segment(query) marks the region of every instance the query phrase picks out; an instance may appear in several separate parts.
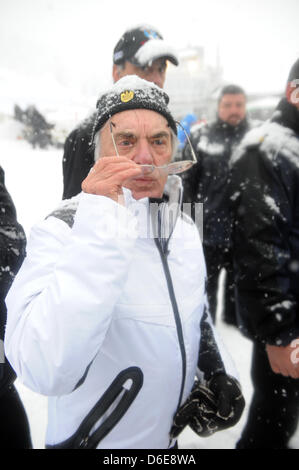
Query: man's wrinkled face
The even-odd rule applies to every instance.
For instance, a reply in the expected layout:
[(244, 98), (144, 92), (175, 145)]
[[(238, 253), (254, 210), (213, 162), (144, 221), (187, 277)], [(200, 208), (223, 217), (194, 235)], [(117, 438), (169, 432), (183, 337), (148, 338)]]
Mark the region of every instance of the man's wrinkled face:
[[(138, 165), (150, 165), (161, 166), (169, 163), (172, 156), (172, 142), (171, 131), (166, 119), (161, 115), (155, 111), (142, 109), (128, 110), (113, 115), (111, 119), (113, 135), (119, 156), (124, 157), (134, 161)], [(126, 182), (125, 187), (131, 190), (133, 197), (137, 200), (146, 197), (162, 197), (167, 176), (155, 172), (151, 174), (143, 174), (131, 180)], [(116, 152), (111, 135), (110, 124), (109, 120), (100, 132), (100, 158), (104, 156), (116, 156)]]
[(163, 88), (165, 82), (166, 76), (167, 62), (163, 57), (154, 61), (150, 65), (143, 67), (139, 67), (127, 61), (125, 62), (124, 66), (125, 67), (121, 69), (114, 66), (113, 71), (113, 77), (115, 82), (124, 76), (131, 75), (136, 75), (141, 78), (150, 82), (154, 83), (161, 88)]
[(246, 116), (246, 97), (242, 94), (225, 94), (221, 99), (218, 108), (218, 115), (221, 120), (233, 126), (237, 126)]

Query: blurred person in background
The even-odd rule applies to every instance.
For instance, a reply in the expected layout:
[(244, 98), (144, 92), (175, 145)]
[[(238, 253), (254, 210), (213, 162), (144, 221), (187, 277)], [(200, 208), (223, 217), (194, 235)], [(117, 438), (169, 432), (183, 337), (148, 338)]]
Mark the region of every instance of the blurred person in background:
[[(216, 318), (219, 277), (222, 268), (226, 269), (225, 298), (223, 309), (223, 320), (230, 324), (236, 325), (233, 275), (231, 257), (231, 247), (229, 235), (230, 228), (229, 207), (227, 188), (229, 179), (229, 160), (234, 150), (249, 129), (251, 125), (246, 115), (246, 95), (243, 89), (236, 85), (227, 85), (221, 91), (218, 101), (217, 117), (215, 121), (191, 128), (191, 140), (197, 156), (198, 164), (182, 175), (184, 188), (184, 202), (194, 204), (203, 202), (203, 245), (207, 268), (207, 290), (211, 315), (215, 323)], [(186, 145), (183, 154), (189, 154), (188, 144)]]
[(0, 166), (0, 279), (0, 449), (28, 449), (32, 447), (29, 426), (25, 410), (14, 384), (16, 376), (5, 356), (4, 351), (4, 337), (7, 313), (5, 299), (7, 293), (16, 274), (20, 267), (25, 256), (26, 239), (24, 231), (22, 227), (17, 221), (17, 217), (15, 207), (11, 197), (6, 188), (4, 171)]
[[(116, 45), (113, 52), (113, 64), (112, 75), (114, 83), (126, 75), (136, 75), (143, 79), (150, 81), (163, 88), (166, 76), (167, 63), (168, 61), (177, 66), (178, 60), (176, 53), (172, 47), (165, 42), (161, 34), (155, 29), (150, 26), (142, 26), (142, 25), (126, 31), (122, 36)], [(95, 113), (93, 113), (87, 119), (71, 132), (65, 142), (63, 160), (63, 199), (67, 199), (76, 195), (81, 191), (81, 185), (94, 163), (94, 149), (91, 142), (95, 117)]]
[(240, 147), (233, 156), (231, 164), (231, 209), (233, 224), (232, 236), (236, 293), (237, 314), (241, 330), (248, 337), (253, 340), (253, 349), (251, 371), (253, 394), (246, 425), (237, 444), (238, 449), (288, 449), (290, 439), (295, 432), (298, 424), (299, 410), (299, 191), (299, 58), (289, 72), (285, 95), (279, 103), (270, 121), (248, 133)]

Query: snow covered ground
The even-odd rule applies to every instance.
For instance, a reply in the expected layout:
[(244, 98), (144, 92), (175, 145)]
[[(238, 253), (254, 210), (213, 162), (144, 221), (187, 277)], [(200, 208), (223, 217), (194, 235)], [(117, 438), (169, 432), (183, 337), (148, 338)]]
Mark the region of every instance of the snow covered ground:
[[(61, 199), (62, 189), (62, 150), (52, 149), (47, 150), (33, 149), (28, 143), (21, 139), (21, 126), (11, 119), (2, 115), (0, 122), (0, 164), (5, 171), (7, 187), (16, 205), (19, 222), (23, 225), (28, 238), (32, 224), (43, 218), (54, 209)], [(179, 440), (179, 447), (186, 449), (233, 449), (239, 437), (245, 421), (252, 391), (250, 375), (251, 342), (246, 339), (234, 328), (222, 323), (220, 315), (217, 324), (220, 334), (237, 367), (247, 404), (243, 415), (239, 423), (234, 427), (228, 430), (219, 432), (208, 438), (200, 438), (189, 429), (184, 430)], [(29, 418), (33, 442), (35, 449), (42, 449), (44, 445), (45, 434), (47, 419), (47, 398), (34, 393), (17, 381), (17, 387), (23, 400)], [(293, 448), (299, 449), (299, 431), (290, 441)]]

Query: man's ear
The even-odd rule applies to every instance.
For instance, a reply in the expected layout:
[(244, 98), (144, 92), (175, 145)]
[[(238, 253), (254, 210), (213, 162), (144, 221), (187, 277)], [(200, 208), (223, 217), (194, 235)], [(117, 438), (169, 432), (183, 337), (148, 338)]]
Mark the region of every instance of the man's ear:
[(286, 90), (286, 97), (289, 103), (290, 103), (299, 108), (299, 80), (297, 79), (296, 79), (289, 82), (288, 82)]
[(121, 70), (119, 66), (115, 64), (113, 64), (113, 68), (112, 73), (113, 81), (114, 83), (118, 81), (121, 77)]

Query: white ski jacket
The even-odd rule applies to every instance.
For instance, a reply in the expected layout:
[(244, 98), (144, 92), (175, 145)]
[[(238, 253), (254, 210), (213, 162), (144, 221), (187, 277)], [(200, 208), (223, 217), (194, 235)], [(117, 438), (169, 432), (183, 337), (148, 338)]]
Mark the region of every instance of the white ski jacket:
[(126, 207), (122, 206), (105, 197), (82, 193), (71, 200), (63, 202), (60, 209), (33, 228), (27, 247), (27, 257), (17, 276), (7, 297), (8, 317), (5, 341), (6, 354), (21, 381), (35, 392), (49, 396), (48, 424), (46, 446), (116, 448), (167, 448), (174, 444), (168, 441), (174, 413), (191, 391), (196, 371), (201, 332), (200, 326), (204, 305), (205, 266), (200, 239), (195, 224), (179, 215), (167, 246), (145, 233), (149, 220), (149, 200), (134, 201), (126, 189)]

